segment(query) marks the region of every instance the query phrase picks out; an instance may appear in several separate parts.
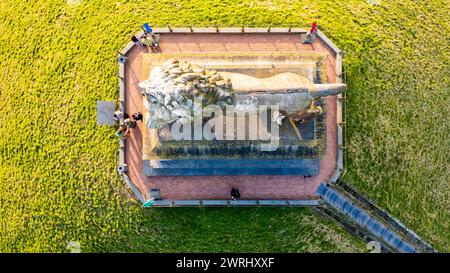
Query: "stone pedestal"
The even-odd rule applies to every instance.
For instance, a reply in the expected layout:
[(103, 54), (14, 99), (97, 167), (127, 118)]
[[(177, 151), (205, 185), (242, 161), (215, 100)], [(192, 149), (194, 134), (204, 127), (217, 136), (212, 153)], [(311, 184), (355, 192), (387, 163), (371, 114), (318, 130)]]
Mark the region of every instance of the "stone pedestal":
[[(293, 125), (286, 117), (279, 131), (279, 147), (271, 152), (260, 148), (264, 141), (256, 140), (211, 140), (187, 140), (179, 141), (172, 139), (169, 126), (159, 129), (150, 129), (144, 126), (142, 131), (143, 143), (142, 157), (145, 176), (180, 176), (231, 175), (309, 175), (314, 176), (319, 173), (319, 162), (322, 155), (326, 153), (326, 127), (324, 123), (326, 115), (325, 103), (321, 103), (325, 113), (320, 117)], [(320, 53), (301, 52), (268, 53), (198, 54), (146, 54), (143, 59), (143, 68), (144, 78), (148, 78), (148, 75), (152, 68), (160, 65), (166, 60), (174, 57), (180, 60), (185, 60), (200, 66), (215, 69), (219, 72), (231, 72), (240, 73), (259, 78), (269, 77), (283, 72), (296, 73), (304, 77), (311, 82), (320, 82), (326, 78), (325, 54)], [(148, 118), (149, 112), (143, 117)]]

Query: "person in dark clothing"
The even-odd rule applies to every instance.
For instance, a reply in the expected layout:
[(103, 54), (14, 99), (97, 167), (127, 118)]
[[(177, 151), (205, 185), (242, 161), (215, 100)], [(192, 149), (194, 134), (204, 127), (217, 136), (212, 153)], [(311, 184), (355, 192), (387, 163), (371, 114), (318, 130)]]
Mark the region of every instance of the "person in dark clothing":
[(232, 200), (235, 200), (236, 189), (233, 187), (231, 190), (231, 196)]
[(131, 128), (135, 128), (137, 124), (136, 121), (129, 118), (128, 118), (123, 121), (125, 122), (123, 122), (126, 127)]
[(118, 121), (123, 118), (124, 119), (130, 118), (129, 117), (129, 115), (119, 110), (118, 110), (114, 112), (113, 117), (114, 120)]
[(158, 36), (154, 35), (155, 34), (151, 34), (145, 33), (147, 34), (144, 34), (140, 42), (141, 42), (141, 44), (145, 45), (151, 48), (155, 49), (159, 46), (158, 39), (159, 41)]
[(238, 189), (236, 189), (236, 193), (235, 198), (238, 199), (241, 197), (240, 193)]
[(115, 136), (119, 137), (120, 138), (127, 137), (130, 133), (130, 132), (129, 128), (123, 125), (120, 125), (118, 130), (116, 131)]
[(142, 120), (143, 118), (143, 117), (142, 113), (138, 112), (132, 114), (132, 118), (136, 121)]
[(134, 43), (140, 45), (138, 46), (143, 46), (143, 45), (135, 35), (132, 35), (131, 37), (131, 41), (134, 42)]
[(231, 196), (232, 200), (235, 200), (240, 198), (241, 196), (239, 190), (233, 187), (231, 190)]

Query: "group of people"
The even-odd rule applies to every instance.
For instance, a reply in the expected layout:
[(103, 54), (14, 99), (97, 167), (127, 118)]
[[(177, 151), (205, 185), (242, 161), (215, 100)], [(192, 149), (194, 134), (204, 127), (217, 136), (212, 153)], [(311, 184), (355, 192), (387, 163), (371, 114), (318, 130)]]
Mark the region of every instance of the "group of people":
[(139, 112), (133, 113), (130, 118), (130, 116), (126, 113), (121, 112), (123, 111), (117, 110), (119, 111), (114, 112), (113, 116), (114, 120), (118, 121), (118, 122), (123, 119), (123, 124), (120, 124), (118, 129), (115, 133), (115, 137), (116, 136), (120, 138), (126, 137), (130, 134), (132, 129), (134, 129), (137, 125), (137, 121), (139, 121), (143, 119), (143, 115)]
[(146, 46), (154, 50), (159, 46), (159, 40), (158, 36), (154, 34), (151, 27), (146, 23), (141, 27), (144, 29), (144, 34), (139, 38), (135, 35), (131, 35), (131, 41), (140, 46)]

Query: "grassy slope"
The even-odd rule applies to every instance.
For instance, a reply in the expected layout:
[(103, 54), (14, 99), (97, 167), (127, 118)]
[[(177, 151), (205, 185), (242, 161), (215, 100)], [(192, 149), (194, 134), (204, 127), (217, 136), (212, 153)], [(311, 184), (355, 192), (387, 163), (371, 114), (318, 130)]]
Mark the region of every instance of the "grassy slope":
[(349, 141), (348, 166), (348, 180), (352, 182), (361, 190), (442, 251), (450, 251), (450, 150), (449, 47), (449, 28), (448, 13), (450, 6), (448, 1), (403, 1), (376, 10), (356, 9), (352, 12), (361, 16), (355, 20), (361, 33), (358, 39), (364, 47), (351, 49), (347, 62), (349, 86), (348, 137)]
[(67, 6), (64, 1), (35, 1), (32, 5), (15, 0), (0, 1), (0, 94), (3, 99), (0, 103), (0, 204), (0, 251), (64, 251), (69, 240), (80, 241), (84, 251), (362, 251), (361, 243), (351, 238), (340, 229), (323, 221), (307, 209), (185, 209), (141, 211), (135, 204), (128, 202), (125, 188), (115, 174), (117, 145), (110, 128), (95, 126), (95, 100), (114, 100), (117, 95), (117, 67), (114, 53), (135, 27), (147, 20), (156, 24), (193, 25), (305, 25), (314, 19), (318, 20), (323, 31), (349, 53), (346, 62), (349, 73), (349, 178), (362, 190), (441, 249), (450, 252), (448, 186), (449, 177), (449, 128), (448, 69), (448, 39), (436, 36), (437, 32), (450, 33), (447, 19), (448, 1), (423, 1), (419, 4), (409, 1), (381, 1), (381, 6), (374, 6), (365, 1), (334, 2), (330, 1), (121, 1), (84, 0), (80, 6)]

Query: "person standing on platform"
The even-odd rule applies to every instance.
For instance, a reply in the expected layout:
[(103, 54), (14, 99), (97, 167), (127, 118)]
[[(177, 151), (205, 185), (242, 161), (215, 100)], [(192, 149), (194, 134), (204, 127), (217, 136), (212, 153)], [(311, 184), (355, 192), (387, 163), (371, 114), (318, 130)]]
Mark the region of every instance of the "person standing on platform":
[(118, 110), (113, 113), (113, 118), (115, 121), (119, 121), (123, 118), (125, 119), (129, 118), (129, 115), (119, 110)]
[(132, 114), (132, 118), (136, 121), (139, 121), (143, 119), (143, 117), (142, 113), (138, 112)]
[(127, 137), (130, 133), (130, 131), (128, 127), (124, 125), (120, 125), (118, 130), (115, 132), (115, 136), (121, 138)]
[(131, 128), (134, 129), (136, 127), (137, 123), (135, 120), (128, 118), (124, 120), (124, 124), (127, 128)]
[(232, 200), (236, 200), (240, 198), (241, 197), (240, 193), (238, 189), (233, 187), (231, 190), (231, 196)]
[(131, 41), (138, 45), (142, 47), (143, 45), (135, 35), (132, 35), (131, 37)]

